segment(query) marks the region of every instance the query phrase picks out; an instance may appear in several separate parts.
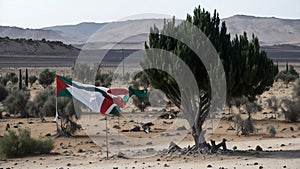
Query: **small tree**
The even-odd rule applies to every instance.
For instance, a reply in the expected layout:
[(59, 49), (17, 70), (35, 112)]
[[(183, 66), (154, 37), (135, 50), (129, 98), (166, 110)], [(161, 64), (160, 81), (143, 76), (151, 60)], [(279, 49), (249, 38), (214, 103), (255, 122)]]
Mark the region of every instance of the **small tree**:
[(29, 82), (31, 85), (31, 87), (33, 83), (35, 83), (38, 78), (34, 75), (31, 75), (29, 78)]
[[(61, 119), (60, 131), (59, 135), (67, 136), (67, 137), (72, 135), (76, 132), (75, 131), (81, 128), (81, 126), (76, 123), (78, 117), (76, 113), (73, 101), (76, 102), (77, 106), (80, 105), (78, 106), (83, 105), (78, 101), (74, 100), (71, 98), (67, 98), (63, 97), (65, 98), (59, 98), (58, 103), (58, 109)], [(80, 111), (78, 108), (77, 111)]]
[(272, 109), (272, 113), (274, 114), (275, 120), (276, 118), (276, 114), (278, 111), (278, 109), (280, 106), (279, 102), (277, 98), (273, 96), (273, 97), (267, 99), (266, 101), (268, 105), (269, 108)]
[(55, 72), (48, 71), (50, 70), (48, 69), (44, 69), (40, 74), (38, 80), (41, 85), (45, 88), (53, 83), (55, 79)]

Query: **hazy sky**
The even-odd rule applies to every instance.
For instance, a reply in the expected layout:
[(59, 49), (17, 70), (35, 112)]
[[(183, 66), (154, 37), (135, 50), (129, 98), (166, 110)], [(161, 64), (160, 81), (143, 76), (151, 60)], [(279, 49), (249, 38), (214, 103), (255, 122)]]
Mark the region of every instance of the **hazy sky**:
[(260, 16), (271, 16), (283, 18), (300, 19), (300, 12), (299, 8), (300, 4), (300, 0), (146, 0), (65, 0), (0, 0), (0, 25), (15, 26), (26, 28), (39, 28), (48, 26), (70, 24), (76, 24), (82, 22), (99, 22), (116, 21), (134, 14), (151, 13), (157, 13), (170, 15), (174, 15), (178, 18), (185, 18), (187, 13), (191, 13), (196, 6), (200, 5), (211, 12), (216, 8), (222, 18), (228, 17), (237, 14), (242, 14)]

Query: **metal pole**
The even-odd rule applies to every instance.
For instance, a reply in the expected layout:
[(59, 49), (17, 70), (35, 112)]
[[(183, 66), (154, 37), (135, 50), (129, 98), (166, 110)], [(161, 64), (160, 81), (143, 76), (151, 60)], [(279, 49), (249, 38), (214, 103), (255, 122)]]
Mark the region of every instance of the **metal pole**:
[(125, 79), (124, 72), (124, 49), (122, 48), (123, 61), (123, 83), (124, 81), (124, 77)]
[(106, 156), (107, 154), (107, 160), (108, 158), (108, 133), (107, 120), (107, 115), (105, 115), (106, 123), (106, 147), (107, 151)]

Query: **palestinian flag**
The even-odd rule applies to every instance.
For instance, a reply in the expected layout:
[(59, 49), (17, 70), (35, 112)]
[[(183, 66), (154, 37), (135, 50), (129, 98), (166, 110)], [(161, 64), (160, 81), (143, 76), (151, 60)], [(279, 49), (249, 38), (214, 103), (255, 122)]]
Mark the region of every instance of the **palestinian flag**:
[(130, 97), (130, 96), (135, 95), (139, 97), (145, 97), (147, 94), (147, 90), (140, 90), (134, 89), (130, 87), (128, 89), (122, 88), (116, 88), (112, 89), (103, 87), (97, 87), (93, 85), (79, 83), (81, 82), (71, 81), (66, 78), (62, 76), (56, 75), (56, 96), (59, 97), (59, 96), (72, 97), (76, 99), (81, 102), (92, 110), (96, 112), (100, 112), (102, 114), (119, 114), (119, 108), (125, 107), (126, 103)]

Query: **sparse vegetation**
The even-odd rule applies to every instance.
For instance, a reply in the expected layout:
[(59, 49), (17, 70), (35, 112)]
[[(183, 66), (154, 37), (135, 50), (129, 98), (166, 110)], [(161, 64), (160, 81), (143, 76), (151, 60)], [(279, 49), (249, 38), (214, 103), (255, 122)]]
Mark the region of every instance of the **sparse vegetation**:
[(288, 63), (286, 63), (286, 69), (278, 73), (278, 74), (275, 79), (277, 80), (279, 79), (283, 81), (286, 85), (288, 88), (288, 84), (293, 81), (295, 81), (298, 77), (299, 79), (299, 75), (298, 73), (294, 68), (294, 67), (290, 65), (289, 67)]
[(31, 137), (30, 132), (29, 130), (25, 129), (18, 129), (18, 134), (14, 131), (13, 130), (9, 130), (0, 141), (0, 154), (2, 154), (8, 157), (18, 157), (37, 153), (44, 154), (50, 153), (50, 152), (54, 147), (54, 141), (51, 139), (42, 140), (40, 139), (35, 139)]
[(6, 83), (10, 81), (13, 83), (11, 84), (16, 84), (18, 82), (18, 78), (16, 74), (12, 72), (11, 73), (7, 73), (5, 76), (0, 78), (2, 84), (5, 86), (8, 84)]

